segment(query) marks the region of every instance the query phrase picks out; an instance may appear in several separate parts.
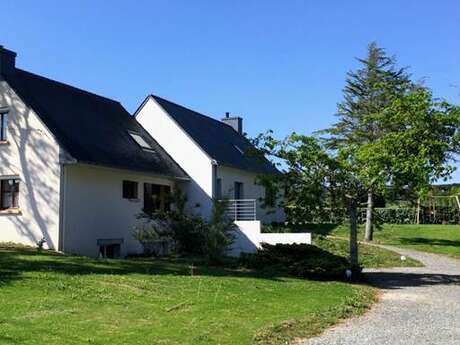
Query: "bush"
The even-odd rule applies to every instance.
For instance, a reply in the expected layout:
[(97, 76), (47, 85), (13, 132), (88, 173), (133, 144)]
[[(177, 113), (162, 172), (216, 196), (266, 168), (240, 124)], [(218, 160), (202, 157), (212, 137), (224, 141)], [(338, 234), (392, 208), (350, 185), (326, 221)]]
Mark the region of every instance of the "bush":
[(143, 255), (152, 256), (150, 255), (159, 256), (169, 255), (174, 249), (173, 235), (170, 223), (167, 217), (161, 213), (156, 213), (148, 216), (144, 214), (141, 218), (145, 219), (133, 229), (133, 233), (132, 231), (133, 238), (139, 241), (143, 248)]
[[(379, 223), (398, 224), (414, 224), (415, 222), (416, 209), (412, 208), (375, 208), (374, 211), (375, 217)], [(364, 214), (362, 221), (364, 224), (365, 220), (365, 216)]]
[[(181, 193), (176, 192), (172, 199), (172, 203), (176, 206), (173, 210), (166, 212), (143, 213), (137, 217), (143, 222), (136, 227), (133, 233), (134, 238), (140, 242), (147, 253), (153, 251), (153, 254), (158, 255), (157, 250), (151, 248), (166, 243), (174, 243), (174, 247), (177, 252), (181, 254), (203, 256), (210, 261), (217, 262), (221, 260), (227, 249), (233, 243), (233, 233), (235, 225), (226, 215), (226, 206), (225, 202), (214, 201), (211, 219), (208, 221), (197, 215), (189, 215), (184, 212), (185, 200)], [(160, 246), (158, 250), (163, 251), (163, 247)]]
[(240, 262), (244, 267), (259, 269), (278, 269), (284, 271), (293, 276), (315, 279), (345, 279), (345, 270), (350, 267), (349, 261), (344, 257), (333, 254), (313, 245), (301, 244), (284, 244), (270, 245), (264, 243), (257, 253), (251, 254), (242, 254), (240, 258)]
[(228, 217), (226, 212), (227, 208), (227, 201), (213, 201), (213, 206), (211, 218), (205, 229), (205, 253), (212, 262), (220, 262), (227, 250), (234, 240), (234, 232), (236, 226), (233, 221)]

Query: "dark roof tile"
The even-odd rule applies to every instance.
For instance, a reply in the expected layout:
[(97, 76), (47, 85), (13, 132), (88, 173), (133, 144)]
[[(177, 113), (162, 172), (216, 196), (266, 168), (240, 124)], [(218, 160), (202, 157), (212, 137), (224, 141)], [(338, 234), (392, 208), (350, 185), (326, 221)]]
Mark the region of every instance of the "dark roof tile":
[(216, 160), (220, 164), (231, 167), (263, 174), (275, 174), (279, 173), (275, 166), (264, 157), (257, 156), (250, 152), (254, 152), (254, 148), (247, 138), (236, 131), (231, 127), (224, 123), (157, 96), (151, 95), (159, 104), (194, 140), (211, 158)]
[[(86, 163), (151, 173), (166, 176), (183, 178), (188, 176), (178, 165), (129, 113), (124, 108), (120, 103), (22, 70), (16, 69), (14, 73), (5, 76), (8, 83), (19, 95), (36, 113), (53, 134), (65, 150), (78, 161)], [(129, 134), (128, 131), (139, 133), (148, 143), (152, 147), (154, 152), (149, 152), (142, 149)]]

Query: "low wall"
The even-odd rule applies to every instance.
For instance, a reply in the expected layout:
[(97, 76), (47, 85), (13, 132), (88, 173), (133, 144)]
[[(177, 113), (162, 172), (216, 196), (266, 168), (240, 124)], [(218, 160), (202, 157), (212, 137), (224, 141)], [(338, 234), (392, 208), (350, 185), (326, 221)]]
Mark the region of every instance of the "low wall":
[(290, 244), (294, 243), (303, 244), (301, 243), (311, 244), (311, 233), (260, 233), (260, 241), (265, 243), (272, 244)]
[(235, 232), (235, 237), (234, 242), (228, 253), (233, 256), (238, 256), (242, 252), (252, 253), (257, 251), (257, 249), (261, 247), (261, 243), (266, 243), (274, 245), (277, 244), (291, 244), (295, 243), (302, 244), (311, 244), (311, 233), (261, 233), (261, 225), (260, 221), (235, 221), (237, 228)]

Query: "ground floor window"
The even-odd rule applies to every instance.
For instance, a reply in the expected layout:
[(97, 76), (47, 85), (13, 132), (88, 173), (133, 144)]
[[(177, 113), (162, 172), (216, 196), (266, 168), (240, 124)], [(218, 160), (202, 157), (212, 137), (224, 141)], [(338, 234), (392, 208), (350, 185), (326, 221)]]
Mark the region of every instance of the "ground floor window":
[(99, 250), (99, 257), (104, 258), (120, 258), (121, 254), (121, 244), (123, 243), (123, 239), (98, 239), (97, 242)]
[(0, 179), (0, 209), (3, 210), (15, 208), (19, 208), (19, 179)]
[(170, 198), (171, 190), (170, 186), (154, 184), (144, 183), (144, 212), (165, 211), (170, 211)]
[(124, 180), (122, 186), (123, 186), (122, 191), (123, 198), (133, 200), (138, 198), (138, 183), (134, 181), (132, 181)]

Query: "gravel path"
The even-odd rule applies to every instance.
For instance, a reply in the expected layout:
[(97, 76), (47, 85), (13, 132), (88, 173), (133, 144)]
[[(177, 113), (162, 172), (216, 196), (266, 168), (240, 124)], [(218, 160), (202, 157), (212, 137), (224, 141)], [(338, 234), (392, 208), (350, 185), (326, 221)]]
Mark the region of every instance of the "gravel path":
[(384, 246), (386, 248), (421, 261), (426, 267), (370, 270), (365, 271), (372, 285), (382, 289), (381, 301), (364, 316), (346, 321), (330, 329), (318, 337), (307, 340), (303, 345), (400, 345), (460, 345), (460, 260), (451, 259), (437, 255)]

